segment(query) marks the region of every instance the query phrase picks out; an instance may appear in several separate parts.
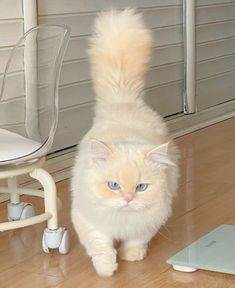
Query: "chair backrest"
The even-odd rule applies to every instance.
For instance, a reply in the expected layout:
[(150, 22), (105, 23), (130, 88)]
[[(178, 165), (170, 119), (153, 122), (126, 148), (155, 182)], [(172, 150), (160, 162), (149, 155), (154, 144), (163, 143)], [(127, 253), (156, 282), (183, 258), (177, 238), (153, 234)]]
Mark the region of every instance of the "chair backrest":
[[(56, 25), (41, 25), (31, 29), (23, 35), (14, 48), (13, 48), (6, 66), (4, 75), (0, 81), (1, 88), (0, 101), (0, 131), (4, 132), (2, 135), (9, 131), (13, 136), (12, 132), (29, 140), (41, 144), (27, 155), (22, 156), (20, 160), (26, 160), (46, 155), (52, 144), (58, 120), (58, 94), (59, 78), (62, 62), (68, 42), (70, 33), (70, 29), (66, 26)], [(8, 163), (15, 163), (20, 159), (9, 159)]]

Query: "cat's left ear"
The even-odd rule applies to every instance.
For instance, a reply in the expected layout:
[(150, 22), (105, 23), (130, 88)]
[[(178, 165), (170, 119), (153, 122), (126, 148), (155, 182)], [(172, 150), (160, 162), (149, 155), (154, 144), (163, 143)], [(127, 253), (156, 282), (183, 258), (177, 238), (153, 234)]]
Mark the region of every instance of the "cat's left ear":
[(169, 147), (170, 143), (168, 142), (163, 144), (162, 144), (151, 150), (147, 153), (147, 157), (153, 162), (157, 164), (161, 164), (167, 166), (175, 166), (175, 165), (171, 160), (169, 157)]
[(96, 162), (102, 163), (106, 162), (106, 161), (111, 154), (112, 152), (111, 147), (110, 149), (107, 145), (100, 141), (95, 139), (92, 139), (91, 142), (91, 147), (90, 145), (92, 159)]

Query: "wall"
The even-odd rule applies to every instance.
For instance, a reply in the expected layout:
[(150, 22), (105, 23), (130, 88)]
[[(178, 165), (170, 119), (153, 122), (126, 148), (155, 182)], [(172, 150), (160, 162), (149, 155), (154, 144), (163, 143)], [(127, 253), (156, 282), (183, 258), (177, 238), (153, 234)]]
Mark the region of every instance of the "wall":
[(196, 21), (196, 37), (197, 45), (196, 49), (197, 55), (197, 71), (196, 76), (197, 82), (196, 91), (198, 112), (208, 108), (230, 100), (235, 99), (235, 85), (234, 81), (235, 77), (235, 1), (230, 1), (226, 0), (222, 1), (214, 0), (197, 0)]
[(102, 0), (98, 1), (66, 0), (39, 0), (38, 5), (39, 23), (48, 23), (67, 24), (72, 28), (71, 37), (61, 74), (60, 89), (60, 118), (53, 151), (74, 145), (78, 142), (88, 129), (92, 122), (92, 112), (94, 101), (94, 95), (91, 82), (89, 68), (89, 63), (86, 52), (88, 45), (88, 39), (92, 32), (92, 26), (98, 11), (101, 11), (110, 7), (121, 9), (129, 6), (136, 7), (141, 11), (148, 27), (152, 29), (154, 40), (154, 47), (150, 72), (148, 73), (146, 85), (146, 99), (149, 104), (160, 112), (164, 116), (175, 114), (183, 111), (183, 65), (182, 14), (183, 10), (182, 5), (182, 1), (174, 0), (120, 1), (113, 0), (111, 1)]

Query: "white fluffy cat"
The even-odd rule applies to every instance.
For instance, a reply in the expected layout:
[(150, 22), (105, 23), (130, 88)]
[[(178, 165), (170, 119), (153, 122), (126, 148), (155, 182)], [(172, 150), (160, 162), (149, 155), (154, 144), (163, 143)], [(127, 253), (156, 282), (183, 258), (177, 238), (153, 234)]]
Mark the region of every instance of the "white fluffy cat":
[(130, 9), (121, 12), (113, 11), (101, 14), (96, 21), (95, 28), (96, 35), (91, 39), (90, 58), (96, 96), (95, 116), (93, 126), (80, 143), (78, 153), (73, 171), (72, 184), (72, 220), (80, 241), (85, 247), (88, 254), (92, 259), (93, 264), (98, 274), (102, 276), (111, 276), (117, 268), (116, 253), (113, 240), (120, 240), (119, 256), (123, 259), (131, 261), (141, 260), (145, 257), (149, 241), (166, 221), (171, 213), (172, 200), (177, 188), (178, 169), (177, 164), (177, 155), (175, 147), (169, 138), (167, 128), (161, 117), (143, 102), (144, 77), (148, 68), (148, 63), (150, 58), (152, 42), (150, 31), (145, 28), (141, 16)]

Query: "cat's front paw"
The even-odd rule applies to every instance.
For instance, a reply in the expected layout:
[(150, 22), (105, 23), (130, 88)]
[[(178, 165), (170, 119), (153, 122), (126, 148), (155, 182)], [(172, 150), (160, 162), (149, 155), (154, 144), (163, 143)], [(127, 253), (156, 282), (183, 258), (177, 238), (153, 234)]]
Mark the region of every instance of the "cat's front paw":
[(134, 246), (128, 245), (129, 246), (122, 245), (120, 249), (119, 250), (119, 255), (121, 259), (129, 261), (139, 261), (144, 259), (147, 253), (147, 245), (138, 245)]
[(92, 260), (94, 267), (98, 275), (104, 277), (108, 277), (112, 276), (115, 271), (117, 270), (118, 264), (115, 262), (111, 261), (107, 261), (107, 259), (103, 259), (102, 257), (98, 257), (94, 259), (94, 257)]

